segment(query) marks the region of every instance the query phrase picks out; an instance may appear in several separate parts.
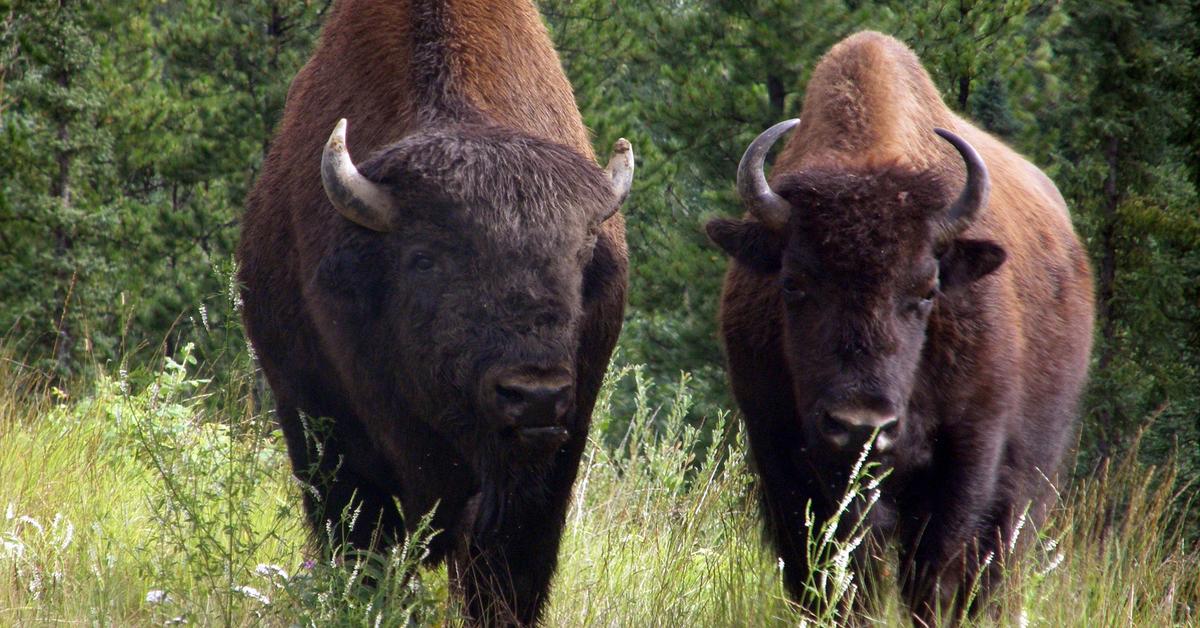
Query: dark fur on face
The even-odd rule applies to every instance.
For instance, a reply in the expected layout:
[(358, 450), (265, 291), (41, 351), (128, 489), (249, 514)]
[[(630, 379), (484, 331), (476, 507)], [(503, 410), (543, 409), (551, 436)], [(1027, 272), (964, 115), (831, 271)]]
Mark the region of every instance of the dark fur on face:
[[(933, 225), (946, 206), (950, 193), (937, 177), (898, 168), (888, 168), (873, 172), (804, 172), (784, 177), (777, 189), (795, 207), (782, 254), (779, 281), (783, 291), (785, 351), (792, 376), (797, 415), (811, 443), (820, 442), (821, 423), (832, 409), (842, 406), (864, 407), (899, 415), (898, 436), (904, 432), (905, 416), (932, 305), (927, 299), (937, 289), (937, 261), (933, 256)], [(836, 459), (857, 456), (856, 450), (830, 456)], [(833, 453), (829, 448), (817, 447), (814, 452)]]
[(819, 442), (820, 423), (831, 408), (851, 404), (899, 414), (907, 407), (932, 305), (927, 299), (937, 290), (939, 264), (935, 256), (934, 225), (953, 196), (937, 176), (896, 166), (867, 172), (813, 170), (787, 174), (776, 183), (776, 189), (795, 209), (783, 234), (772, 234), (758, 222), (743, 222), (744, 237), (715, 238), (735, 257), (761, 272), (777, 275), (783, 308), (785, 352), (792, 375), (797, 414), (812, 442)]
[(349, 238), (345, 246), (360, 255), (372, 250), (373, 269), (356, 268), (357, 277), (329, 268), (321, 284), (341, 295), (349, 284), (363, 286), (347, 294), (349, 302), (360, 302), (362, 294), (382, 292), (374, 301), (382, 306), (376, 317), (363, 318), (358, 332), (368, 346), (346, 359), (375, 361), (372, 371), (394, 373), (381, 395), (390, 387), (417, 414), (463, 449), (459, 452), (478, 467), (497, 468), (496, 473), (538, 461), (535, 454), (498, 439), (496, 420), (481, 401), (489, 369), (508, 368), (574, 374), (584, 268), (591, 259), (598, 219), (607, 215), (614, 200), (606, 179), (595, 164), (564, 147), (501, 128), (475, 125), (443, 128), (415, 135), (388, 147), (360, 165), (364, 176), (391, 188), (401, 227), (394, 233)]

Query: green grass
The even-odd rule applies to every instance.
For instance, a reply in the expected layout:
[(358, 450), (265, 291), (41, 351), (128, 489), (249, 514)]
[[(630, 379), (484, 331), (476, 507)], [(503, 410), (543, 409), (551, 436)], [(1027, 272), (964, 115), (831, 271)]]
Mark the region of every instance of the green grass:
[[(300, 515), (300, 486), (291, 481), (283, 445), (267, 413), (254, 411), (249, 374), (220, 389), (197, 378), (187, 350), (155, 371), (100, 375), (79, 398), (69, 398), (11, 360), (0, 360), (0, 625), (68, 623), (110, 625), (407, 625), (456, 624), (454, 606), (448, 603), (445, 569), (419, 569), (416, 578), (404, 578), (423, 553), (418, 542), (384, 556), (344, 556), (333, 563), (317, 559)], [(585, 454), (545, 623), (552, 626), (828, 625), (838, 616), (807, 617), (785, 599), (776, 559), (762, 543), (753, 487), (740, 434), (729, 417), (712, 417), (716, 443), (707, 443), (683, 420), (692, 401), (684, 378), (667, 406), (653, 409), (649, 388), (636, 368), (613, 374), (597, 407), (593, 443)], [(1026, 560), (1010, 568), (1013, 583), (997, 597), (990, 617), (1037, 626), (1168, 626), (1200, 623), (1200, 552), (1182, 536), (1185, 514), (1173, 472), (1124, 460), (1065, 493), (1050, 523), (1039, 531)], [(632, 383), (637, 403), (633, 417), (614, 415), (612, 399), (618, 378)], [(893, 591), (883, 591), (882, 623), (907, 626)], [(836, 581), (840, 546), (817, 546), (826, 555), (827, 577)], [(382, 584), (362, 587), (367, 574)], [(852, 580), (843, 596), (856, 594)]]

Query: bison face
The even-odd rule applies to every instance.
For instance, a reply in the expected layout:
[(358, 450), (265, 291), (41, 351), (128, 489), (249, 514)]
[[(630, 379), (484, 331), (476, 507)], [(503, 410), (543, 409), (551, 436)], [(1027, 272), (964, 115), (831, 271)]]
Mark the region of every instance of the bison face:
[[(994, 243), (958, 238), (986, 198), (987, 175), (980, 159), (968, 145), (963, 151), (968, 164), (968, 186), (953, 205), (939, 176), (898, 167), (858, 171), (810, 169), (778, 176), (776, 189), (751, 196), (750, 208), (759, 220), (714, 220), (707, 225), (710, 237), (749, 271), (773, 277), (782, 328), (782, 350), (790, 370), (797, 418), (813, 451), (831, 452), (841, 459), (855, 455), (873, 434), (875, 451), (888, 453), (914, 426), (910, 416), (923, 411), (912, 398), (931, 320), (937, 316), (939, 303), (1000, 266), (1005, 252)], [(770, 203), (787, 211), (772, 214)]]
[(343, 379), (363, 417), (384, 440), (401, 440), (404, 426), (386, 423), (407, 416), (422, 421), (458, 448), (460, 455), (479, 464), (531, 462), (546, 459), (578, 429), (573, 410), (581, 318), (584, 308), (582, 285), (600, 224), (617, 210), (631, 174), (619, 163), (607, 173), (565, 147), (492, 127), (457, 127), (410, 136), (355, 167), (344, 152), (344, 123), (331, 139), (323, 167), (324, 183), (335, 208), (353, 222), (342, 222), (341, 246), (322, 261), (317, 279), (338, 335), (330, 345), (342, 365)]

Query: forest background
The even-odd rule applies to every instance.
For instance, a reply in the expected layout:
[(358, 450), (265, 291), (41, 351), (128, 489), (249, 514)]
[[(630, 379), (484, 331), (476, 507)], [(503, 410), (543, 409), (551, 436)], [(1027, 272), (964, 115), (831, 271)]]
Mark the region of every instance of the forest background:
[[(1078, 468), (1083, 473), (1120, 452), (1143, 430), (1142, 455), (1155, 462), (1176, 451), (1186, 477), (1200, 475), (1200, 60), (1200, 2), (976, 0), (918, 2), (649, 0), (544, 0), (539, 2), (600, 154), (619, 136), (629, 137), (639, 154), (639, 170), (627, 212), (632, 260), (631, 294), (617, 363), (644, 364), (655, 380), (670, 382), (690, 372), (699, 402), (690, 414), (697, 424), (731, 405), (715, 333), (716, 305), (725, 259), (702, 235), (705, 217), (740, 212), (731, 184), (740, 153), (757, 132), (798, 112), (809, 72), (825, 50), (848, 34), (867, 27), (893, 34), (915, 48), (951, 106), (1014, 146), (1046, 171), (1062, 190), (1093, 259), (1098, 307), (1096, 346), (1084, 411)], [(11, 356), (68, 386), (82, 386), (97, 367), (128, 369), (194, 340), (200, 361), (214, 378), (246, 352), (244, 342), (194, 332), (199, 326), (238, 330), (227, 296), (244, 199), (268, 148), (291, 78), (311, 51), (329, 0), (125, 0), (117, 2), (0, 1), (0, 334)]]
[[(566, 543), (551, 623), (633, 625), (675, 616), (684, 624), (798, 623), (752, 530), (757, 519), (716, 334), (716, 306), (726, 259), (702, 234), (706, 218), (740, 213), (732, 182), (742, 150), (760, 130), (798, 113), (809, 74), (824, 50), (851, 33), (870, 27), (902, 38), (920, 55), (948, 104), (1012, 145), (1046, 171), (1062, 190), (1093, 261), (1098, 310), (1095, 348), (1072, 474), (1060, 513), (1013, 608), (1046, 625), (1187, 624), (1200, 608), (1200, 521), (1190, 500), (1200, 476), (1200, 3), (1195, 0), (920, 0), (915, 2), (835, 0), (543, 0), (538, 1), (600, 155), (621, 135), (631, 140), (640, 159), (627, 214), (632, 273), (629, 305), (611, 382), (599, 410)], [(331, 0), (0, 0), (0, 503), (0, 623), (91, 619), (116, 624), (183, 620), (230, 624), (339, 622), (351, 612), (379, 621), (374, 589), (351, 588), (342, 569), (318, 577), (294, 565), (308, 552), (266, 390), (240, 327), (233, 257), (245, 195), (260, 171), (292, 77), (311, 51)], [(271, 606), (237, 578), (271, 578), (271, 592), (292, 602)], [(408, 591), (395, 624), (425, 607)]]
[[(978, 0), (905, 2), (753, 0), (543, 0), (539, 3), (600, 155), (621, 135), (631, 140), (640, 159), (633, 193), (626, 206), (632, 270), (629, 306), (615, 366), (641, 365), (649, 387), (625, 380), (599, 438), (615, 443), (630, 425), (647, 407), (670, 406), (682, 373), (689, 373), (693, 401), (681, 418), (701, 441), (717, 442), (721, 413), (732, 408), (716, 333), (716, 305), (726, 259), (702, 234), (705, 218), (741, 213), (732, 184), (737, 162), (748, 141), (767, 126), (798, 114), (808, 76), (821, 54), (840, 39), (866, 27), (893, 34), (915, 48), (950, 106), (1014, 146), (1046, 171), (1064, 193), (1093, 262), (1098, 308), (1095, 348), (1073, 475), (1084, 478), (1134, 449), (1142, 466), (1171, 464), (1181, 513), (1200, 474), (1200, 26), (1200, 2)], [(0, 376), (31, 376), (57, 400), (86, 400), (108, 376), (156, 372), (164, 358), (184, 353), (212, 389), (234, 386), (252, 362), (236, 310), (233, 255), (245, 198), (266, 154), (291, 78), (307, 58), (331, 3), (327, 0), (124, 0), (116, 2), (0, 0), (0, 362)], [(258, 409), (271, 407), (262, 383), (245, 391)], [(1193, 540), (1200, 535), (1200, 520), (1184, 525)]]

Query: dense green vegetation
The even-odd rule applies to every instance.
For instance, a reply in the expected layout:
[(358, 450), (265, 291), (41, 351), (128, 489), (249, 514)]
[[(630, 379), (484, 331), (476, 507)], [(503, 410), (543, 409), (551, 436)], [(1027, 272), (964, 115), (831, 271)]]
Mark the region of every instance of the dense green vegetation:
[[(184, 347), (177, 358), (127, 372), (101, 372), (77, 401), (8, 361), (0, 369), (0, 584), (0, 625), (39, 625), (63, 622), (108, 625), (354, 625), (358, 626), (453, 625), (458, 612), (448, 601), (445, 568), (419, 571), (417, 578), (403, 578), (423, 554), (419, 540), (384, 555), (340, 554), (326, 561), (311, 546), (298, 508), (301, 486), (289, 480), (286, 457), (269, 413), (253, 410), (251, 365), (243, 361), (222, 385), (197, 378), (191, 348)], [(554, 626), (700, 626), (837, 625), (836, 609), (821, 617), (805, 616), (785, 599), (776, 560), (761, 540), (744, 442), (717, 417), (718, 441), (706, 445), (685, 419), (696, 400), (687, 382), (657, 389), (637, 368), (614, 371), (602, 394), (595, 418), (598, 431), (623, 435), (613, 447), (594, 439), (587, 450), (568, 522), (546, 624)], [(1066, 494), (1047, 527), (1021, 530), (1036, 537), (1029, 559), (1007, 567), (1013, 583), (996, 598), (999, 616), (1037, 626), (1190, 626), (1200, 619), (1200, 552), (1186, 542), (1174, 491), (1176, 469), (1149, 470), (1128, 456)], [(846, 546), (817, 537), (811, 543), (840, 600), (862, 595), (846, 570)], [(887, 590), (878, 621), (905, 626), (894, 591)], [(615, 409), (622, 382), (635, 388), (632, 416)], [(671, 400), (664, 406), (651, 405), (657, 391)], [(364, 577), (376, 578), (378, 586), (363, 586)], [(868, 476), (856, 488), (869, 493)]]
[[(644, 625), (662, 617), (694, 618), (699, 624), (797, 622), (758, 538), (737, 432), (715, 337), (715, 306), (725, 259), (702, 235), (705, 217), (739, 212), (731, 180), (743, 148), (762, 128), (798, 112), (810, 70), (827, 47), (859, 29), (876, 28), (905, 40), (920, 54), (948, 102), (1027, 155), (1059, 184), (1092, 255), (1098, 300), (1096, 349), (1078, 449), (1077, 480), (1046, 538), (1069, 550), (1061, 568), (1042, 573), (1055, 557), (1017, 567), (1030, 577), (1003, 604), (1042, 623), (1162, 625), (1195, 621), (1200, 598), (1195, 547), (1200, 521), (1188, 515), (1187, 488), (1200, 479), (1200, 7), (1194, 2), (980, 0), (901, 2), (758, 0), (541, 0), (541, 6), (601, 155), (618, 135), (632, 140), (640, 168), (627, 210), (632, 261), (630, 306), (615, 366), (645, 365), (612, 384), (572, 519), (551, 620), (558, 624)], [(403, 597), (425, 620), (448, 613), (437, 577), (363, 594), (341, 569), (296, 570), (307, 553), (278, 441), (231, 302), (233, 258), (243, 198), (258, 172), (292, 76), (308, 55), (330, 3), (324, 0), (119, 0), (0, 0), (0, 507), (14, 506), (0, 523), (0, 540), (29, 548), (22, 558), (0, 551), (0, 624), (37, 620), (239, 623), (345, 620), (366, 621), (385, 595)], [(284, 584), (253, 573), (258, 563), (279, 564), (293, 577)], [(274, 607), (232, 590), (246, 584), (273, 592)], [(401, 570), (411, 556), (380, 557), (373, 568)], [(147, 603), (150, 589), (169, 591), (173, 604)], [(1099, 480), (1115, 460), (1123, 467), (1109, 482)], [(688, 373), (687, 404), (676, 385)]]

